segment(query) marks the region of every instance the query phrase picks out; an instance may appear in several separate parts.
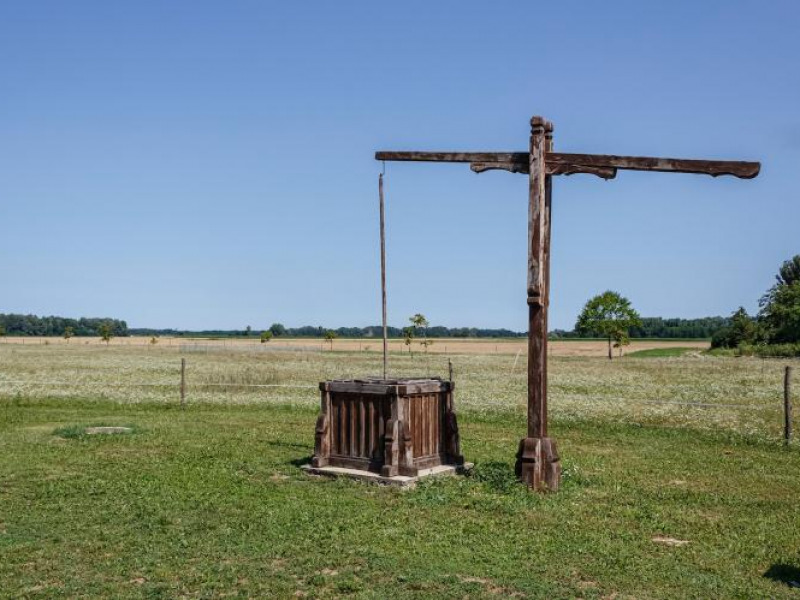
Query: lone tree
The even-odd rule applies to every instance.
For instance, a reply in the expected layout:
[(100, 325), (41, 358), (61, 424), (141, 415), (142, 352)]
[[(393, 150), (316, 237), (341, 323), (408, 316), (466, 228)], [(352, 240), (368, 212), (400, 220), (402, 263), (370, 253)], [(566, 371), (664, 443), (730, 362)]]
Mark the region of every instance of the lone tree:
[(113, 329), (112, 324), (106, 321), (100, 324), (98, 331), (100, 335), (102, 341), (105, 341), (109, 345), (110, 341), (113, 337)]
[(273, 331), (267, 330), (262, 332), (260, 336), (260, 340), (262, 344), (268, 342), (272, 339), (273, 335)]
[(412, 325), (404, 328), (402, 331), (404, 343), (408, 348), (410, 354), (413, 355), (411, 345), (415, 335), (415, 329)]
[(338, 336), (334, 330), (327, 330), (324, 335), (324, 339), (328, 342), (330, 346), (330, 350), (332, 351), (333, 340)]
[(614, 340), (624, 340), (628, 335), (629, 328), (642, 325), (639, 315), (632, 307), (629, 300), (618, 293), (613, 291), (607, 291), (594, 297), (587, 302), (576, 323), (576, 329), (582, 333), (592, 333), (607, 338), (608, 342), (608, 358), (613, 359), (612, 344)]
[[(412, 338), (416, 334), (417, 330), (422, 330), (422, 339), (420, 343), (425, 349), (427, 353), (428, 348), (433, 342), (427, 338), (427, 329), (429, 326), (429, 322), (423, 314), (418, 313), (409, 318), (412, 328), (413, 333)], [(410, 341), (405, 342), (410, 345)]]
[(69, 343), (70, 338), (74, 336), (74, 328), (71, 326), (66, 326), (64, 329), (63, 338)]

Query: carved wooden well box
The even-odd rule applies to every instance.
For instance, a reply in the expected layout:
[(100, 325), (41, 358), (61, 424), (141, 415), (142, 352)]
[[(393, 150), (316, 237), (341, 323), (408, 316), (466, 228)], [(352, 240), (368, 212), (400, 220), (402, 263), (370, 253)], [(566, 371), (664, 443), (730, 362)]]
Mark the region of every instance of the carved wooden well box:
[(437, 378), (415, 379), (395, 379), (332, 380), (320, 383), (321, 397), (321, 412), (316, 425), (315, 452), (312, 462), (312, 468), (339, 467), (379, 473), (382, 477), (416, 476), (423, 470), (443, 465), (462, 466), (464, 461), (461, 454), (457, 422), (453, 406), (453, 383)]

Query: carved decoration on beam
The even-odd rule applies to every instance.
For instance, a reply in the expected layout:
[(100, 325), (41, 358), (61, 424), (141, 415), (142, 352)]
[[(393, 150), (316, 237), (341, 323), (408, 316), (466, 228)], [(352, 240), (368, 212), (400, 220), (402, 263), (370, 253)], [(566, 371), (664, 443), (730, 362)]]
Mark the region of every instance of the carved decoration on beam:
[(548, 162), (546, 165), (547, 174), (554, 175), (591, 174), (606, 180), (615, 179), (618, 170), (614, 167), (594, 166), (571, 164), (552, 164)]
[(492, 170), (504, 170), (513, 173), (518, 173), (527, 174), (529, 171), (529, 166), (527, 160), (523, 162), (474, 162), (470, 163), (471, 170), (476, 173), (481, 173)]
[(702, 174), (714, 176), (729, 175), (744, 179), (754, 178), (760, 172), (760, 162), (701, 160), (649, 157), (560, 153), (551, 153), (546, 154), (546, 163), (550, 174), (570, 174), (556, 169), (579, 169), (570, 172), (588, 172), (583, 169), (597, 167), (630, 170), (664, 172), (672, 172)]

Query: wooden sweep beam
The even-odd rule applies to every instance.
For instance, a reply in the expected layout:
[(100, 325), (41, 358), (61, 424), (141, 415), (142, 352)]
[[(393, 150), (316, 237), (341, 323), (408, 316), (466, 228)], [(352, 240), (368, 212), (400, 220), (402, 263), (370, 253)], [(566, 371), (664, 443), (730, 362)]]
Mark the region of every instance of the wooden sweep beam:
[[(547, 175), (568, 175), (580, 173), (592, 174), (607, 179), (615, 177), (617, 169), (643, 171), (670, 172), (704, 174), (713, 176), (728, 175), (743, 179), (755, 178), (760, 170), (760, 162), (696, 160), (652, 157), (640, 157), (609, 155), (579, 154), (549, 152), (544, 156)], [(427, 152), (405, 151), (378, 151), (375, 156), (376, 160), (389, 161), (460, 162), (471, 164), (471, 168), (476, 172), (499, 169), (517, 173), (529, 173), (529, 154), (517, 152)]]
[(420, 161), (469, 163), (472, 170), (478, 173), (497, 169), (526, 174), (529, 178), (528, 217), (528, 274), (527, 299), (529, 311), (528, 340), (528, 435), (520, 441), (515, 468), (518, 477), (533, 489), (558, 490), (561, 478), (561, 464), (554, 439), (547, 436), (547, 343), (550, 277), (550, 248), (552, 193), (552, 176), (585, 173), (608, 179), (615, 177), (618, 169), (630, 170), (702, 174), (714, 176), (727, 175), (745, 179), (752, 178), (759, 174), (760, 164), (755, 162), (692, 160), (667, 158), (558, 153), (553, 151), (553, 124), (539, 116), (534, 116), (532, 120), (529, 152), (376, 152), (375, 159), (383, 161)]

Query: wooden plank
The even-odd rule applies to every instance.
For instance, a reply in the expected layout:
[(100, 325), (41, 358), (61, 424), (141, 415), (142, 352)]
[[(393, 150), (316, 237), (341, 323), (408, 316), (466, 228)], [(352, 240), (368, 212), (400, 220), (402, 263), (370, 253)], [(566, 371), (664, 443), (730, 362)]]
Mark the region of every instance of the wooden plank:
[(349, 404), (345, 398), (340, 397), (340, 417), (341, 421), (340, 454), (345, 455), (349, 455)]
[(332, 397), (333, 417), (332, 427), (333, 433), (332, 453), (341, 454), (341, 441), (342, 437), (341, 432), (341, 399), (335, 396)]
[(375, 160), (388, 161), (438, 162), (495, 163), (502, 163), (509, 162), (526, 163), (528, 159), (528, 153), (512, 152), (452, 152), (400, 151), (378, 151), (375, 155)]
[(580, 168), (607, 168), (646, 171), (706, 174), (711, 176), (730, 175), (740, 178), (747, 179), (757, 176), (760, 170), (760, 163), (756, 162), (683, 159), (656, 157), (645, 157), (591, 154), (581, 154), (548, 152), (546, 159), (548, 166), (548, 172), (552, 174), (569, 174), (564, 169), (575, 169), (571, 172), (582, 172)]
[(364, 396), (359, 396), (358, 402), (359, 410), (359, 455), (368, 458), (368, 454), (366, 442), (366, 408)]
[(441, 426), (441, 408), (443, 404), (443, 394), (436, 394), (434, 401), (434, 426), (435, 430), (434, 445), (434, 452), (438, 454), (442, 451), (441, 446), (441, 441), (443, 438), (443, 434)]
[(426, 455), (430, 454), (430, 418), (428, 398), (427, 394), (420, 397), (420, 406), (422, 418), (421, 421), (422, 442), (421, 455)]
[(388, 419), (389, 412), (388, 399), (384, 397), (377, 400), (379, 409), (378, 426), (378, 447), (381, 460), (383, 460), (384, 454), (384, 440), (386, 423)]
[(367, 470), (379, 473), (381, 465), (375, 461), (362, 458), (347, 456), (331, 456), (329, 463), (331, 466), (354, 469), (361, 470)]
[(325, 387), (335, 393), (365, 394), (386, 395), (401, 395), (433, 392), (437, 392), (449, 389), (449, 382), (445, 381), (432, 379), (428, 380), (412, 381), (408, 383), (392, 384), (385, 384), (368, 382), (352, 381), (327, 381)]
[[(548, 175), (568, 175), (580, 173), (592, 174), (607, 179), (614, 178), (617, 169), (629, 170), (704, 174), (713, 176), (730, 175), (744, 179), (756, 178), (760, 171), (760, 163), (745, 161), (723, 161), (699, 159), (685, 159), (662, 157), (631, 156), (547, 152), (546, 158)], [(401, 161), (471, 163), (472, 170), (479, 173), (491, 170), (504, 170), (516, 173), (529, 173), (529, 153), (511, 152), (428, 152), (406, 151), (380, 151), (375, 154), (377, 160)]]
[(369, 399), (367, 405), (367, 412), (368, 434), (367, 438), (368, 442), (368, 456), (374, 459), (375, 455), (376, 440), (375, 437), (376, 430), (375, 423), (375, 403), (373, 399)]
[(348, 407), (349, 435), (349, 455), (354, 457), (358, 456), (358, 434), (357, 430), (358, 420), (358, 414), (357, 397), (352, 397), (352, 396), (346, 399), (346, 403)]

